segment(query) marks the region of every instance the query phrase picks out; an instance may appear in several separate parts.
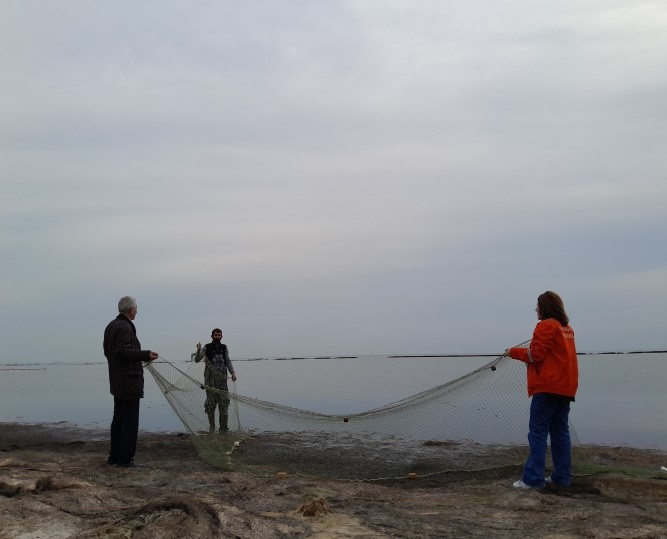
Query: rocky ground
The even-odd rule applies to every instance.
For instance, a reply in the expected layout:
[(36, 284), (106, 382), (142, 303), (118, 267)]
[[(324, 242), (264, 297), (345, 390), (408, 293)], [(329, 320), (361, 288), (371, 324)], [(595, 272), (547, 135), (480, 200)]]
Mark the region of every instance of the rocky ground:
[(515, 490), (510, 485), (520, 474), (520, 466), (506, 466), (473, 472), (452, 472), (408, 479), (376, 481), (335, 480), (289, 474), (285, 477), (221, 471), (200, 460), (189, 437), (179, 434), (141, 434), (137, 459), (145, 467), (122, 469), (105, 465), (108, 444), (105, 434), (78, 430), (65, 426), (0, 424), (0, 538), (175, 538), (230, 537), (251, 538), (510, 537), (667, 538), (667, 474), (660, 469), (667, 464), (667, 452), (616, 447), (576, 447), (574, 454), (576, 478), (569, 489)]

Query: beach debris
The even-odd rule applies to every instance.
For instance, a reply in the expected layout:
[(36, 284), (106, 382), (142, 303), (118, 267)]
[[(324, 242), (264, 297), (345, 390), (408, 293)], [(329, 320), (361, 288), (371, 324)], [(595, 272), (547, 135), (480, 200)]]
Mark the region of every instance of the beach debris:
[(311, 500), (303, 504), (299, 507), (298, 512), (307, 517), (312, 517), (326, 514), (330, 513), (324, 498), (316, 498), (318, 499)]
[(90, 483), (69, 477), (62, 477), (47, 476), (37, 479), (34, 485), (34, 492), (56, 491), (70, 489), (77, 489), (91, 487)]
[(32, 494), (49, 491), (55, 491), (69, 489), (77, 489), (90, 487), (93, 486), (89, 483), (68, 477), (56, 477), (49, 475), (38, 479), (35, 481), (24, 481), (6, 477), (0, 478), (0, 495), (10, 497), (25, 493)]
[(21, 482), (11, 481), (13, 480), (0, 479), (0, 495), (7, 497), (13, 497), (19, 494), (23, 490)]

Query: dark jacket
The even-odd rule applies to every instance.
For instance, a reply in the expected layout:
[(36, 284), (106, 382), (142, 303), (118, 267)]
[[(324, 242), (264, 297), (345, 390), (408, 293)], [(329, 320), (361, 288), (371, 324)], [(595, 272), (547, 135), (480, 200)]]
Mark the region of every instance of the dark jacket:
[(141, 350), (140, 343), (136, 335), (136, 329), (132, 321), (120, 313), (117, 318), (110, 322), (105, 329), (103, 346), (104, 352), (108, 362), (109, 372), (110, 392), (114, 397), (122, 399), (133, 399), (142, 398), (144, 385), (142, 361), (150, 361), (150, 350)]

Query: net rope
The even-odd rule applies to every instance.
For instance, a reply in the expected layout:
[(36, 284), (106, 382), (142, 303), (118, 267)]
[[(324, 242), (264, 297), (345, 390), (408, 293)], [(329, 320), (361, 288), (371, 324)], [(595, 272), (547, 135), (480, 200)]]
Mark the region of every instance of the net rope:
[[(196, 377), (162, 358), (146, 365), (173, 410), (187, 430), (201, 458), (216, 467), (259, 474), (305, 474), (346, 479), (368, 480), (420, 476), (453, 471), (489, 469), (522, 463), (527, 453), (526, 441), (529, 415), (529, 402), (525, 391), (526, 365), (501, 355), (483, 366), (465, 375), (398, 401), (363, 412), (348, 414), (327, 414), (299, 409), (238, 394), (235, 382), (228, 391), (205, 385), (199, 372)], [(228, 403), (228, 432), (210, 432), (209, 416), (205, 411), (207, 399), (214, 397)], [(573, 445), (580, 443), (571, 423), (570, 430)], [(198, 370), (191, 363), (188, 371)], [(530, 340), (518, 346), (528, 347)]]

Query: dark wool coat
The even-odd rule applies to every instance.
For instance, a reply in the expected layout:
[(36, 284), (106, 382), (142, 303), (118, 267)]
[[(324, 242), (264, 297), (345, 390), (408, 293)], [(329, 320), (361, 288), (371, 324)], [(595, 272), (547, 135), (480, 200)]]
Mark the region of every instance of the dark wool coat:
[(136, 334), (136, 329), (132, 321), (120, 313), (117, 318), (110, 322), (105, 330), (104, 335), (103, 349), (108, 362), (110, 389), (111, 394), (120, 399), (138, 399), (144, 396), (144, 385), (142, 361), (150, 361), (150, 350), (141, 350), (141, 346)]

